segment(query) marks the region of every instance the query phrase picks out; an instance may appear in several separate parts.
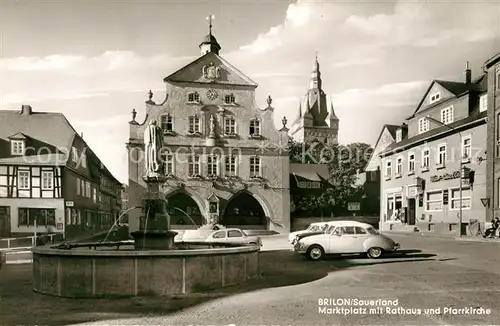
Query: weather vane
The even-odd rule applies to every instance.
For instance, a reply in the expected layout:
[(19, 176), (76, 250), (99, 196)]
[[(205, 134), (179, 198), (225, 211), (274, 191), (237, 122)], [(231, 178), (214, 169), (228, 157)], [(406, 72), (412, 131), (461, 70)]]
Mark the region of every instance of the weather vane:
[(215, 16), (211, 14), (212, 15), (210, 15), (206, 18), (209, 22), (209, 31), (211, 35), (212, 29), (212, 20), (215, 19)]

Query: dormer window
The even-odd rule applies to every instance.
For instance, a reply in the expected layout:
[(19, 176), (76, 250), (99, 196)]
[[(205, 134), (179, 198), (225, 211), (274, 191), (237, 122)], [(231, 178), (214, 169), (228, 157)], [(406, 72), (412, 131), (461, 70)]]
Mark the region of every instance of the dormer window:
[(192, 93), (188, 93), (188, 102), (191, 102), (198, 103), (200, 98), (198, 93), (194, 92), (190, 92)]
[(261, 133), (261, 125), (259, 120), (255, 119), (251, 120), (250, 119), (249, 131), (249, 135), (252, 137), (260, 137)]
[(420, 134), (428, 131), (429, 129), (429, 120), (425, 117), (421, 118), (420, 118), (418, 122), (418, 133)]
[(72, 161), (76, 163), (77, 161), (78, 163), (78, 152), (76, 148), (74, 147), (72, 147), (72, 152), (71, 150), (72, 157)]
[(429, 99), (430, 104), (434, 103), (440, 100), (440, 94), (438, 91), (437, 93), (431, 94), (430, 98)]
[(173, 119), (172, 115), (168, 114), (161, 116), (161, 127), (164, 133), (173, 132)]
[(81, 163), (84, 168), (88, 167), (87, 166), (87, 160), (85, 151), (84, 150), (81, 154)]
[(228, 104), (234, 104), (235, 102), (235, 96), (232, 94), (230, 94), (225, 96), (225, 103)]
[(25, 151), (25, 141), (23, 140), (11, 140), (11, 154), (14, 155), (24, 155)]
[(479, 111), (482, 112), (487, 111), (488, 101), (488, 99), (487, 94), (485, 94), (480, 97), (480, 104)]
[(398, 129), (396, 132), (396, 142), (401, 142), (402, 140), (402, 129)]
[(441, 122), (444, 124), (448, 124), (453, 122), (453, 107), (449, 107), (441, 110)]

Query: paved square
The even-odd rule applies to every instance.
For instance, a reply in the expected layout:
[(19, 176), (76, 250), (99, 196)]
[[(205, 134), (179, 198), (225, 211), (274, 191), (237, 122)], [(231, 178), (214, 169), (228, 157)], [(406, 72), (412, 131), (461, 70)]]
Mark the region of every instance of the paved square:
[[(497, 324), (500, 319), (500, 286), (498, 282), (500, 271), (500, 254), (500, 243), (463, 243), (452, 240), (399, 235), (393, 237), (412, 253), (374, 260), (357, 257), (329, 258), (322, 261), (312, 262), (292, 252), (284, 236), (264, 237), (264, 246), (259, 258), (262, 278), (245, 286), (172, 299), (160, 298), (91, 299), (84, 300), (64, 299), (36, 294), (31, 291), (31, 265), (6, 265), (0, 271), (0, 325), (64, 325), (93, 322), (102, 325), (230, 325), (400, 325), (404, 324), (423, 325), (465, 325)], [(375, 310), (345, 302), (349, 299), (397, 300), (397, 306)], [(445, 308), (480, 308), (492, 310), (490, 315), (480, 315), (469, 310), (461, 314), (443, 313)], [(343, 304), (319, 306), (318, 300), (324, 298), (345, 300)]]

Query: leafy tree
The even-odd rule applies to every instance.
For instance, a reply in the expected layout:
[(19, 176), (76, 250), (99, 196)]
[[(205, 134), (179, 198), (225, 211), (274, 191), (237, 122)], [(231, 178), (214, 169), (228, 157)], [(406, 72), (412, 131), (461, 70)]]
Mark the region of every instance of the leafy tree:
[(307, 144), (295, 142), (291, 142), (290, 147), (290, 163), (318, 164), (327, 164), (329, 169), (329, 183), (324, 191), (318, 194), (292, 194), (293, 205), (295, 208), (296, 215), (314, 215), (329, 216), (331, 213), (336, 215), (346, 213), (347, 209), (347, 203), (355, 198), (361, 197), (362, 189), (356, 183), (357, 179), (355, 175), (365, 167), (373, 151), (370, 145), (363, 143), (353, 143), (345, 145), (336, 145), (330, 146), (319, 143)]

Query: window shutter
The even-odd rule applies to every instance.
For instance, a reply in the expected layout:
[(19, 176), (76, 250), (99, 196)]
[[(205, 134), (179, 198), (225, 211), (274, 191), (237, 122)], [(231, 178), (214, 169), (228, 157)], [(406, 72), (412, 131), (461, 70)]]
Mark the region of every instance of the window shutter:
[(264, 175), (264, 169), (262, 157), (259, 157), (259, 174), (262, 178)]
[(236, 136), (238, 133), (238, 124), (235, 118), (234, 120), (234, 128)]

